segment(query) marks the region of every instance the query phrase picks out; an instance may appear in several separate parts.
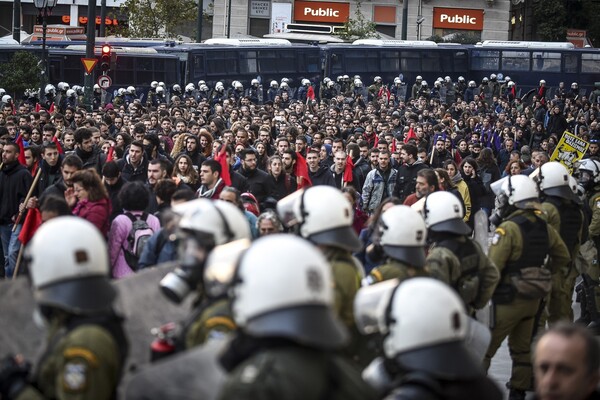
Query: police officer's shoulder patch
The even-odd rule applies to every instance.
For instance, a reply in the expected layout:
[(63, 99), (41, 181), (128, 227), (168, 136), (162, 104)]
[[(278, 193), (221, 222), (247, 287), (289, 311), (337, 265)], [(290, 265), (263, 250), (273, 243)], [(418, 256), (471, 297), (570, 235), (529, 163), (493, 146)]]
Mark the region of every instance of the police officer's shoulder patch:
[(77, 393), (85, 391), (87, 389), (89, 365), (83, 361), (72, 361), (65, 364), (62, 376), (63, 389), (67, 392), (72, 393)]
[(491, 244), (493, 245), (495, 245), (499, 242), (500, 238), (506, 234), (505, 230), (502, 228), (497, 228), (495, 231), (493, 238), (492, 236), (492, 240)]

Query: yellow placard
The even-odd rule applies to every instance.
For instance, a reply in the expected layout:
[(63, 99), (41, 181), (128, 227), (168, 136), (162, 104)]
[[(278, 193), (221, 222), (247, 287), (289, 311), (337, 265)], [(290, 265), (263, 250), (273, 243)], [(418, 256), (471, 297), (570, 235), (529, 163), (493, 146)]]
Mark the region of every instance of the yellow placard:
[(567, 131), (565, 131), (557, 145), (550, 159), (552, 161), (557, 161), (564, 165), (572, 175), (575, 163), (582, 159), (586, 152), (590, 143), (578, 137)]

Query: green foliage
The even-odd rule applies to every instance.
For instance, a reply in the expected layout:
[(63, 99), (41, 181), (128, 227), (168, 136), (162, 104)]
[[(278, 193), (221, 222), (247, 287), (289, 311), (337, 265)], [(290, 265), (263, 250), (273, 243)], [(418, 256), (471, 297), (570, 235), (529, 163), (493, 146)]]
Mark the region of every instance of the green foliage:
[(536, 26), (536, 32), (539, 40), (548, 41), (566, 41), (566, 29), (567, 15), (564, 3), (562, 0), (544, 0), (533, 3), (533, 13)]
[(128, 23), (120, 27), (119, 34), (128, 37), (159, 38), (177, 38), (177, 27), (196, 20), (198, 7), (198, 2), (191, 0), (126, 0), (121, 6), (122, 11), (128, 16)]
[(9, 62), (4, 64), (0, 64), (0, 87), (2, 87), (14, 98), (20, 98), (27, 88), (39, 88), (42, 69), (40, 66), (40, 60), (37, 56), (30, 52), (24, 51), (18, 51), (13, 56)]
[(378, 38), (379, 34), (376, 30), (376, 24), (373, 22), (366, 19), (361, 11), (361, 2), (356, 2), (356, 10), (353, 18), (349, 18), (343, 25), (341, 30), (336, 32), (335, 35), (346, 41), (351, 41), (359, 39), (374, 38)]

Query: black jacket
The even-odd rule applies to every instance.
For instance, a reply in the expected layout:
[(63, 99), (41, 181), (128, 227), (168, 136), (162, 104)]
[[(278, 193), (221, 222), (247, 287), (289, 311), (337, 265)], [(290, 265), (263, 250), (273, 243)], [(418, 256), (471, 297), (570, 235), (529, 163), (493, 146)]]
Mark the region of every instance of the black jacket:
[(30, 187), (32, 183), (33, 179), (29, 171), (17, 161), (4, 165), (0, 173), (0, 224), (4, 225), (12, 223), (12, 218), (18, 214), (19, 210), (19, 204), (24, 201)]
[(280, 200), (290, 194), (296, 191), (297, 187), (297, 182), (295, 177), (289, 174), (282, 173), (276, 178), (272, 175), (270, 175), (272, 181), (274, 186), (274, 192), (273, 197), (278, 200)]
[(234, 171), (232, 167), (230, 167), (229, 171), (232, 184), (230, 185), (233, 187), (239, 190), (241, 194), (249, 191), (249, 186), (247, 178), (235, 171)]
[(309, 168), (309, 176), (311, 180), (313, 186), (322, 185), (326, 185), (336, 187), (336, 185), (330, 170), (325, 166), (321, 166), (314, 174)]
[(353, 185), (359, 192), (362, 191), (362, 186), (363, 188), (368, 173), (371, 171), (371, 167), (369, 163), (366, 159), (360, 157), (355, 162), (353, 159), (354, 165), (354, 170), (353, 168), (354, 178), (356, 181), (354, 185)]
[(91, 152), (85, 152), (80, 148), (76, 148), (73, 153), (80, 157), (83, 163), (83, 169), (90, 169), (92, 168), (96, 170), (101, 177), (102, 169), (106, 161), (106, 154), (103, 153), (101, 149), (96, 146), (94, 146)]
[(136, 169), (129, 161), (129, 154), (125, 158), (118, 160), (117, 164), (121, 173), (122, 178), (126, 181), (138, 181), (144, 183), (146, 183), (148, 177), (147, 175), (147, 171), (149, 163), (144, 155), (143, 158), (139, 166)]
[(40, 167), (42, 171), (35, 190), (38, 196), (42, 194), (46, 189), (57, 182), (62, 179), (62, 175), (60, 167), (62, 163), (63, 155), (59, 155), (59, 159), (56, 165), (52, 168), (45, 160), (41, 160)]
[(399, 167), (396, 178), (396, 183), (392, 195), (399, 198), (402, 203), (410, 194), (415, 192), (417, 173), (421, 170), (430, 168), (419, 159), (412, 164), (404, 164)]
[(248, 191), (254, 195), (258, 201), (261, 205), (267, 197), (274, 197), (275, 190), (273, 182), (269, 174), (257, 168), (253, 170), (247, 170), (241, 167), (240, 172), (242, 176), (246, 177), (249, 186)]

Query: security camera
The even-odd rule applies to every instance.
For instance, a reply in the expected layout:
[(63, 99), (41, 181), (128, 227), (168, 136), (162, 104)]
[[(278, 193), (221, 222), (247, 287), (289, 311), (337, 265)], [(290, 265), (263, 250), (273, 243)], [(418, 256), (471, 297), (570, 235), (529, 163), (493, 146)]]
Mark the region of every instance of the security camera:
[(425, 21), (425, 18), (422, 16), (421, 16), (417, 18), (416, 23), (420, 25), (421, 24)]

